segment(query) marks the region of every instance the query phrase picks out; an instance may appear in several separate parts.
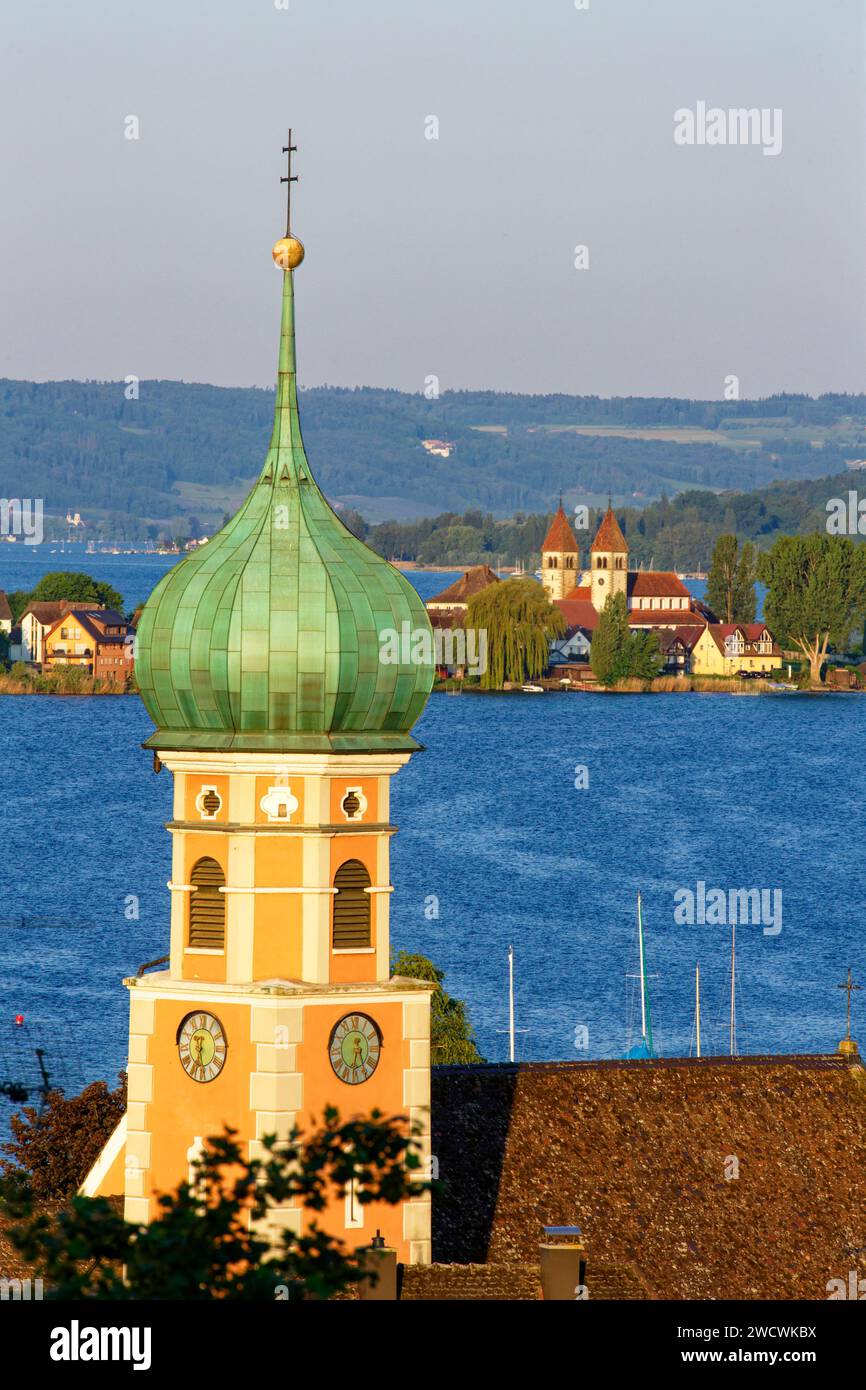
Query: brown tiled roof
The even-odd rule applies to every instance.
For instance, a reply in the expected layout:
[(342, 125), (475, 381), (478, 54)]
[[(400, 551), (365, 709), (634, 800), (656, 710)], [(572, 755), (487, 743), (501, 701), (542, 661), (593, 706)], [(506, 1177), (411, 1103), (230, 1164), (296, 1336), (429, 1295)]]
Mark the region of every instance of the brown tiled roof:
[(542, 552), (573, 553), (578, 553), (579, 547), (571, 526), (561, 503), (554, 516), (546, 537), (542, 545)]
[(456, 626), (461, 626), (465, 623), (466, 611), (464, 607), (458, 606), (447, 608), (436, 608), (428, 610), (428, 618), (432, 627), (446, 629)]
[(713, 625), (723, 637), (729, 636), (738, 631), (742, 632), (747, 641), (759, 641), (768, 630), (766, 624), (762, 622), (754, 623), (717, 623)]
[[(720, 651), (724, 652), (724, 643), (726, 638), (739, 631), (743, 633), (746, 642), (752, 643), (761, 640), (766, 631), (772, 640), (772, 635), (764, 622), (748, 623), (718, 623), (708, 624), (708, 630)], [(773, 642), (773, 654), (778, 654), (781, 649)]]
[(86, 611), (95, 609), (95, 604), (85, 602), (53, 601), (37, 601), (28, 604), (22, 615), (22, 619), (29, 613), (33, 614), (43, 626), (49, 626), (71, 611)]
[(7, 621), (11, 622), (12, 618), (12, 612), (5, 591), (0, 590), (0, 621)]
[(627, 543), (611, 506), (609, 506), (602, 521), (591, 547), (591, 552), (610, 552), (627, 553), (628, 549)]
[(634, 571), (628, 574), (628, 596), (641, 597), (691, 597), (689, 590), (674, 572)]
[(468, 603), (469, 599), (494, 583), (500, 582), (497, 574), (487, 565), (472, 566), (465, 571), (461, 578), (436, 595), (426, 601), (427, 603), (459, 605)]
[(576, 586), (564, 596), (567, 601), (591, 601), (592, 588), (590, 584)]
[[(866, 1229), (866, 1114), (863, 1066), (847, 1067), (839, 1057), (745, 1057), (724, 1059), (432, 1068), (432, 1147), (447, 1181), (433, 1199), (433, 1260), (495, 1265), (535, 1263), (544, 1225), (579, 1225), (586, 1245), (588, 1286), (596, 1267), (635, 1269), (647, 1287), (645, 1296), (668, 1299), (756, 1299), (827, 1299), (827, 1281), (859, 1266), (859, 1277), (866, 1277), (866, 1258), (851, 1255), (845, 1246), (863, 1246)], [(726, 1181), (725, 1157), (734, 1152), (739, 1160), (739, 1180)]]
[(701, 626), (683, 626), (670, 629), (662, 629), (658, 634), (660, 648), (665, 651), (678, 640), (685, 646), (687, 650), (691, 651), (705, 629)]

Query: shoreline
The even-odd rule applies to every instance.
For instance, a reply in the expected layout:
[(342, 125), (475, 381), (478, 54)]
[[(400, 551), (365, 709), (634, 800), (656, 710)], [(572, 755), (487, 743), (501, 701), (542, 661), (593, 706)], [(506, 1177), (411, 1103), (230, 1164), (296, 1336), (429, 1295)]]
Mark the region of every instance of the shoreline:
[[(626, 681), (609, 686), (593, 683), (576, 683), (569, 687), (562, 687), (557, 683), (534, 681), (530, 683), (541, 685), (544, 694), (659, 695), (665, 694), (686, 695), (722, 694), (755, 696), (828, 695), (866, 694), (864, 690), (842, 690), (827, 686), (812, 688), (808, 687), (776, 688), (764, 682), (743, 681), (732, 678), (693, 677), (689, 678), (660, 678), (658, 682)], [(494, 689), (487, 689), (477, 686), (435, 683), (430, 694), (454, 695), (459, 694), (520, 696), (541, 693), (527, 691), (517, 684)]]

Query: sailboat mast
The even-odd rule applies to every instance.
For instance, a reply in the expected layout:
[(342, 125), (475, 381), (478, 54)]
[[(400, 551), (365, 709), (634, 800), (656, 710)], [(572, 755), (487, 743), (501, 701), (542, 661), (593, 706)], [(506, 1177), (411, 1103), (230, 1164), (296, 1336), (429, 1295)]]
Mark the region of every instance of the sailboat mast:
[(645, 975), (644, 948), (641, 903), (641, 896), (639, 891), (637, 901), (638, 930), (641, 1009), (641, 1036), (645, 1042), (647, 1035), (645, 993)]
[(515, 1059), (515, 1037), (514, 1014), (514, 985), (513, 964), (514, 956), (513, 945), (510, 945), (508, 953), (509, 973), (509, 1060), (513, 1063)]
[(644, 938), (642, 916), (642, 899), (639, 891), (638, 896), (638, 925), (639, 945), (642, 1036), (648, 1052), (651, 1056), (653, 1049), (651, 1016), (647, 992)]
[(695, 983), (696, 993), (696, 1054), (699, 1059), (701, 1055), (700, 1009), (700, 976), (699, 965), (696, 964), (696, 979)]
[(735, 1054), (736, 1042), (735, 1019), (735, 934), (736, 928), (734, 922), (732, 928), (731, 976), (730, 1021), (730, 1055), (732, 1058)]

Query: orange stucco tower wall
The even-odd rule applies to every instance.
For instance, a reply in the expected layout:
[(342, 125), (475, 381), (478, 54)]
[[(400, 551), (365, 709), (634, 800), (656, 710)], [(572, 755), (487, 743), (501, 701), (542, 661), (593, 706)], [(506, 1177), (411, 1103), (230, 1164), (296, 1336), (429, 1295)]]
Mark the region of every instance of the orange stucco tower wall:
[[(231, 1123), (254, 1157), (265, 1134), (285, 1136), (296, 1122), (302, 1129), (332, 1104), (345, 1116), (376, 1110), (405, 1117), (421, 1135), (422, 1152), (429, 1154), (430, 986), (390, 975), (390, 779), (408, 755), (214, 755), (162, 753), (174, 779), (171, 951), (169, 969), (125, 980), (130, 992), (129, 1092), (125, 1152), (126, 1219), (146, 1222), (155, 1215), (154, 1194), (176, 1187), (204, 1139)], [(407, 1263), (430, 1261), (430, 1202), (427, 1194), (397, 1207), (357, 1205), (349, 1193), (328, 1212), (324, 1223), (350, 1245), (367, 1244), (378, 1227)], [(362, 862), (370, 878), (370, 945), (356, 950), (334, 946), (334, 879), (344, 862)], [(221, 948), (189, 945), (193, 866), (205, 857), (218, 863), (225, 879), (225, 943)], [(374, 1070), (362, 1080), (343, 1081), (332, 1064), (331, 1037), (341, 1020), (356, 1016), (368, 1021), (380, 1037), (380, 1055)], [(189, 1015), (215, 1018), (225, 1041), (225, 1062), (212, 1080), (198, 1080), (180, 1063), (180, 1036)], [(285, 1208), (273, 1222), (300, 1231), (301, 1210)]]

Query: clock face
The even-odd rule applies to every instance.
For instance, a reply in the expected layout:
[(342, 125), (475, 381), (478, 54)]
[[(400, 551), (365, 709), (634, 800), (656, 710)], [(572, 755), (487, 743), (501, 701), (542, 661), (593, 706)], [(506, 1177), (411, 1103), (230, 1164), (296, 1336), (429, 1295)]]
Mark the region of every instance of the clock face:
[(194, 1080), (201, 1083), (210, 1082), (218, 1076), (225, 1064), (227, 1049), (227, 1042), (222, 1026), (217, 1018), (205, 1011), (188, 1015), (183, 1021), (178, 1036), (178, 1047), (181, 1063), (188, 1075)]
[(332, 1031), (329, 1044), (329, 1056), (333, 1070), (340, 1079), (350, 1085), (362, 1083), (372, 1075), (378, 1065), (381, 1049), (381, 1036), (377, 1026), (367, 1015), (354, 1013), (342, 1018)]

